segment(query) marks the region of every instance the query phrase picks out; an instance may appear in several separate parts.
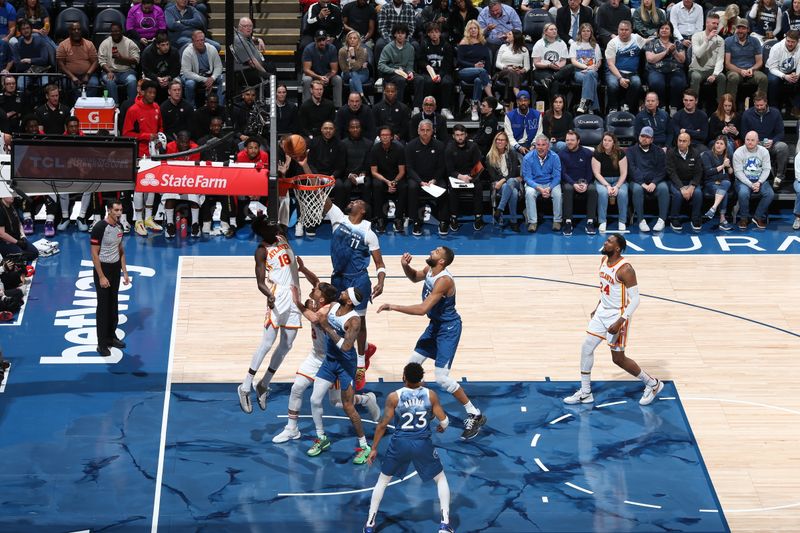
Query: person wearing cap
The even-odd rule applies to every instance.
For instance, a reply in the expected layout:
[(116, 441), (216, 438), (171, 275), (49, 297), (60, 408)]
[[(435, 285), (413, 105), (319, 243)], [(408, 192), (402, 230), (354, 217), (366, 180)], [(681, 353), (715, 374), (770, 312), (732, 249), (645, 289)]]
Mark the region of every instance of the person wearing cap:
[(757, 86), (757, 90), (766, 93), (768, 88), (768, 79), (765, 73), (761, 71), (763, 65), (762, 46), (757, 39), (749, 34), (749, 22), (743, 18), (739, 18), (736, 23), (736, 29), (735, 34), (725, 39), (725, 64), (727, 92), (731, 94), (736, 102), (737, 93), (740, 85), (746, 85), (750, 87)]
[(508, 112), (504, 120), (504, 129), (509, 138), (509, 142), (511, 147), (521, 160), (529, 151), (534, 138), (538, 135), (542, 133), (542, 125), (541, 114), (538, 110), (530, 108), (530, 93), (526, 90), (521, 90), (517, 95), (517, 108)]
[(3, 187), (0, 191), (0, 256), (6, 257), (15, 254), (21, 254), (24, 261), (29, 263), (38, 258), (39, 252), (27, 239), (23, 234), (22, 227), (18, 214), (14, 205), (13, 195)]
[(639, 220), (639, 231), (644, 232), (650, 231), (650, 227), (644, 217), (644, 200), (646, 196), (650, 198), (655, 197), (658, 205), (658, 218), (653, 227), (653, 231), (660, 231), (664, 229), (668, 214), (670, 196), (669, 189), (666, 179), (666, 160), (664, 151), (654, 144), (654, 129), (649, 126), (644, 126), (638, 134), (639, 143), (627, 149), (629, 185), (633, 200), (634, 221)]
[(336, 109), (342, 106), (342, 79), (339, 75), (338, 53), (336, 47), (330, 43), (328, 34), (323, 30), (318, 30), (314, 36), (314, 42), (307, 45), (302, 51), (302, 64), (303, 74), (302, 78), (303, 90), (303, 100), (305, 101), (311, 98), (311, 85), (313, 81), (319, 81), (326, 87), (333, 86), (333, 103)]

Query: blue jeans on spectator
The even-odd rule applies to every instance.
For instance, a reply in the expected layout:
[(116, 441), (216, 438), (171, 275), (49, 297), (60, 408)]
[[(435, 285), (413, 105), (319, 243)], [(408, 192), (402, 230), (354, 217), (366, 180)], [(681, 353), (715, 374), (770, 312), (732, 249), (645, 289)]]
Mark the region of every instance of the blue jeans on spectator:
[(485, 68), (471, 67), (459, 70), (458, 73), (460, 80), (464, 82), (473, 84), (473, 89), (472, 102), (479, 102), (486, 86), (490, 85), (491, 79), (489, 74)]
[[(602, 224), (607, 222), (607, 213), (608, 209), (609, 195), (607, 187), (598, 182), (596, 185), (598, 198), (598, 223)], [(627, 182), (620, 185), (616, 200), (619, 214), (619, 223), (627, 224), (628, 198), (628, 185)], [(605, 179), (612, 187), (619, 181), (620, 177), (605, 177)]]
[(137, 79), (136, 72), (132, 70), (128, 70), (123, 72), (115, 72), (113, 79), (109, 80), (107, 74), (102, 75), (108, 95), (119, 105), (124, 99), (120, 100), (118, 93), (118, 86), (123, 85), (126, 87), (126, 96), (128, 99), (134, 97), (137, 93)]
[(682, 100), (683, 92), (688, 86), (683, 70), (678, 70), (674, 72), (665, 74), (655, 70), (648, 69), (648, 80), (649, 88), (657, 94), (662, 105), (668, 103), (671, 107), (679, 108), (682, 104)]
[(645, 195), (655, 195), (658, 206), (658, 218), (664, 221), (667, 221), (670, 194), (668, 185), (666, 181), (662, 181), (656, 184), (656, 189), (651, 193), (646, 192), (641, 184), (633, 182), (630, 183), (630, 190), (632, 194), (633, 201), (634, 219), (640, 221), (644, 219), (644, 203)]
[[(680, 217), (681, 209), (685, 200), (682, 195), (681, 190), (677, 188), (674, 184), (670, 182), (671, 203), (670, 210), (670, 220), (677, 221)], [(703, 197), (702, 187), (696, 187), (689, 201), (691, 208), (691, 220), (693, 224), (698, 225), (701, 221), (701, 212)]]
[[(541, 194), (537, 189), (526, 184), (525, 187), (526, 213), (527, 223), (532, 224), (537, 223), (538, 219), (536, 201)], [(553, 204), (553, 222), (562, 222), (562, 193), (560, 184), (551, 189), (551, 197)]]
[(793, 212), (794, 216), (800, 216), (800, 181), (796, 177), (793, 185), (796, 196)]
[(599, 112), (599, 98), (597, 90), (599, 79), (599, 75), (597, 71), (593, 70), (580, 70), (576, 69), (574, 73), (574, 78), (576, 82), (581, 84), (581, 99), (592, 100), (592, 109)]
[(784, 79), (775, 76), (769, 71), (767, 71), (768, 85), (768, 101), (773, 102), (776, 107), (780, 106), (781, 98), (780, 100), (782, 87), (794, 87), (789, 94), (791, 93), (790, 100), (793, 107), (800, 107), (800, 95), (797, 91), (796, 86), (792, 86), (782, 80)]
[(606, 82), (608, 94), (608, 107), (620, 107), (620, 90), (625, 90), (625, 102), (628, 106), (631, 112), (635, 112), (638, 108), (639, 98), (639, 94), (642, 84), (639, 76), (631, 73), (621, 73), (625, 79), (631, 80), (628, 89), (622, 89), (617, 78), (609, 71), (606, 71)]
[(359, 70), (344, 72), (342, 77), (345, 84), (349, 84), (350, 88), (350, 92), (355, 92), (360, 94), (364, 94), (363, 84), (369, 81), (369, 70), (365, 68)]
[[(182, 76), (182, 80), (184, 85), (184, 96), (187, 102), (193, 107), (195, 107), (196, 92), (197, 88), (203, 88), (204, 84), (191, 79), (186, 78)], [(224, 80), (224, 73), (213, 82), (218, 96), (220, 106), (223, 106), (225, 101)]]
[(739, 201), (739, 217), (745, 219), (750, 218), (750, 197), (755, 195), (760, 198), (755, 211), (755, 219), (765, 219), (770, 205), (774, 198), (775, 194), (772, 188), (768, 182), (762, 182), (759, 193), (754, 193), (750, 187), (737, 180), (736, 185), (736, 190)]
[(504, 212), (507, 205), (512, 220), (516, 220), (518, 215), (517, 210), (519, 198), (522, 186), (522, 182), (514, 177), (509, 177), (501, 187), (500, 194), (500, 199), (497, 208), (500, 212)]
[(17, 244), (12, 244), (5, 241), (0, 241), (0, 254), (4, 257), (15, 254), (22, 254), (22, 258), (26, 263), (30, 263), (39, 257), (39, 251), (28, 241), (22, 247)]
[(731, 182), (728, 180), (721, 180), (718, 184), (713, 181), (709, 181), (704, 184), (703, 189), (704, 196), (709, 197), (714, 197), (718, 194), (722, 194), (724, 196), (718, 207), (718, 212), (723, 213), (726, 211), (729, 197), (728, 192), (731, 186)]

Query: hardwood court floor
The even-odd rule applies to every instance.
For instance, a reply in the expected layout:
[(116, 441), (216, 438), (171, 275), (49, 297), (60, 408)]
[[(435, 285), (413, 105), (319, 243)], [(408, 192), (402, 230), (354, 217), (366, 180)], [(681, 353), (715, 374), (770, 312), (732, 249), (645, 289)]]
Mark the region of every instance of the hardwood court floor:
[[(800, 305), (800, 263), (795, 256), (685, 256), (630, 256), (644, 297), (632, 324), (627, 353), (655, 376), (675, 382), (732, 531), (800, 531), (800, 458), (796, 444), (800, 439), (800, 386)], [(452, 374), (474, 381), (532, 380), (579, 380), (579, 349), (589, 315), (597, 301), (597, 256), (459, 256), (450, 270), (457, 277), (458, 307), (464, 322), (464, 330)], [(173, 368), (173, 382), (240, 382), (259, 341), (265, 301), (256, 288), (251, 257), (183, 257)], [(369, 339), (379, 347), (367, 377), (397, 381), (426, 319), (393, 313), (376, 314), (372, 307), (368, 313)], [(416, 303), (422, 287), (403, 278), (398, 256), (385, 257), (390, 276), (377, 302)], [(276, 377), (276, 381), (291, 381), (298, 365), (308, 352), (310, 337), (306, 326)], [(599, 347), (592, 377), (601, 381), (630, 378), (610, 362), (607, 348)], [(329, 257), (305, 257), (306, 264), (324, 280), (331, 270)], [(415, 257), (414, 266), (421, 269), (425, 257)], [(304, 294), (310, 286), (303, 280)]]

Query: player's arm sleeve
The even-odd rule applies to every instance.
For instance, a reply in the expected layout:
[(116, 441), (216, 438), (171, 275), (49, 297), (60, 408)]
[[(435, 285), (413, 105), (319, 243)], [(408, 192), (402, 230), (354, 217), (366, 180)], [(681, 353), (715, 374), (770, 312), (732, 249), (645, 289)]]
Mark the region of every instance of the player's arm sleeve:
[(640, 302), (640, 298), (638, 285), (636, 285), (627, 289), (628, 304), (623, 312), (622, 317), (628, 320), (633, 314), (638, 307)]
[(365, 237), (365, 242), (367, 245), (370, 252), (377, 251), (375, 250), (380, 250), (380, 246), (378, 238), (374, 231), (370, 230)]
[(341, 210), (336, 204), (332, 203), (330, 207), (325, 215), (325, 219), (326, 219), (333, 223), (341, 223), (344, 216), (344, 214)]

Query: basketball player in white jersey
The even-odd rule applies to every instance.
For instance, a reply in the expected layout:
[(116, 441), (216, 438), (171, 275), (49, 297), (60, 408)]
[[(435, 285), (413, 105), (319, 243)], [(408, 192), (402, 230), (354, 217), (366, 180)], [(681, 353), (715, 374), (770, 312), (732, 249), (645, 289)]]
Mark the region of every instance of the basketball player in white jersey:
[(389, 424), (394, 421), (395, 430), (381, 464), (381, 472), (373, 491), (367, 523), (363, 529), (363, 533), (374, 533), (378, 509), (386, 488), (394, 476), (403, 479), (411, 462), (423, 481), (434, 480), (437, 486), (441, 509), (441, 520), (438, 533), (454, 533), (449, 524), (450, 489), (440, 460), (431, 439), (430, 422), (434, 416), (440, 421), (436, 431), (441, 433), (449, 426), (449, 420), (443, 409), (435, 392), (421, 385), (425, 372), (420, 364), (412, 362), (406, 365), (403, 374), (404, 386), (388, 395), (383, 418), (376, 429), (368, 461), (371, 466), (378, 453), (378, 446)]
[(280, 337), (279, 343), (272, 354), (267, 372), (255, 387), (260, 408), (265, 411), (269, 390), (268, 385), (291, 348), (298, 330), (301, 326), (301, 314), (294, 302), (293, 289), (299, 287), (299, 277), (294, 254), (285, 236), (280, 234), (278, 225), (269, 223), (265, 216), (261, 215), (252, 222), (252, 230), (263, 239), (255, 253), (255, 271), (258, 289), (267, 297), (268, 308), (265, 319), (262, 340), (252, 357), (250, 367), (242, 383), (238, 388), (238, 393), (241, 409), (248, 414), (253, 410), (250, 395), (250, 391), (253, 386), (253, 379), (276, 338)]
[[(311, 324), (312, 347), (310, 352), (298, 369), (290, 392), (286, 427), (272, 439), (275, 444), (301, 438), (301, 433), (298, 427), (298, 419), (305, 390), (314, 383), (317, 373), (325, 359), (327, 338), (319, 323), (321, 315), (329, 313), (331, 303), (337, 300), (339, 293), (331, 284), (319, 281), (318, 277), (305, 266), (300, 257), (297, 257), (298, 269), (313, 286), (309, 299), (303, 304), (299, 300), (299, 296), (294, 302)], [(353, 401), (354, 405), (363, 405), (367, 409), (372, 420), (378, 422), (381, 413), (374, 392), (364, 394), (356, 394)], [(334, 407), (343, 408), (340, 387), (334, 386), (329, 391), (329, 400)]]
[(613, 234), (608, 237), (603, 246), (599, 273), (600, 279), (600, 299), (596, 308), (592, 313), (587, 330), (587, 335), (581, 348), (581, 388), (572, 395), (563, 399), (566, 404), (590, 403), (594, 401), (591, 389), (591, 371), (594, 361), (594, 352), (601, 342), (606, 341), (610, 348), (613, 362), (621, 368), (642, 381), (646, 385), (639, 403), (648, 406), (662, 390), (664, 386), (663, 382), (648, 375), (636, 362), (625, 355), (625, 347), (630, 328), (631, 317), (638, 306), (640, 301), (639, 290), (634, 269), (622, 255), (627, 245), (625, 238), (619, 234)]
[(458, 346), (462, 330), (461, 318), (455, 307), (456, 303), (456, 288), (454, 278), (447, 269), (454, 259), (454, 251), (446, 246), (440, 246), (429, 253), (424, 270), (415, 270), (410, 264), (412, 257), (409, 253), (404, 253), (401, 259), (401, 265), (406, 276), (414, 283), (423, 282), (422, 303), (412, 305), (382, 304), (377, 312), (394, 311), (414, 316), (428, 315), (429, 325), (417, 341), (410, 361), (421, 364), (427, 359), (435, 359), (435, 378), (440, 387), (453, 395), (464, 407), (467, 413), (461, 439), (469, 440), (475, 437), (488, 418), (471, 401), (461, 386), (449, 374)]

